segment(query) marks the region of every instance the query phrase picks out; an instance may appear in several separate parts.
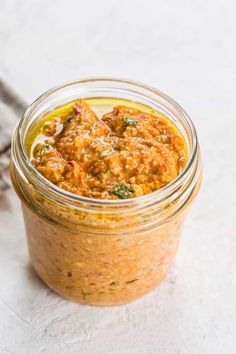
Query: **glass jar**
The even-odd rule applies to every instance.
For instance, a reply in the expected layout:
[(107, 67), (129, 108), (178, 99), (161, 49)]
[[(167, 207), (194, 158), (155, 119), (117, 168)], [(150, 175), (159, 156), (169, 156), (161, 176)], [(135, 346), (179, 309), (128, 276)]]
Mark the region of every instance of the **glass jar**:
[[(81, 303), (101, 306), (122, 304), (140, 297), (156, 287), (167, 275), (178, 247), (181, 229), (186, 211), (198, 192), (201, 181), (201, 167), (199, 147), (196, 132), (192, 122), (182, 108), (168, 96), (153, 88), (142, 84), (119, 79), (101, 78), (93, 78), (70, 83), (50, 90), (38, 98), (27, 110), (17, 126), (12, 139), (11, 174), (14, 187), (22, 202), (29, 252), (33, 267), (43, 281), (52, 289), (64, 297)], [(141, 197), (122, 200), (102, 200), (82, 197), (61, 189), (43, 177), (32, 165), (27, 155), (25, 143), (29, 127), (36, 126), (39, 119), (45, 114), (57, 107), (79, 98), (91, 98), (94, 97), (108, 97), (126, 99), (143, 104), (162, 113), (177, 126), (185, 140), (189, 157), (187, 165), (175, 180), (161, 189)]]

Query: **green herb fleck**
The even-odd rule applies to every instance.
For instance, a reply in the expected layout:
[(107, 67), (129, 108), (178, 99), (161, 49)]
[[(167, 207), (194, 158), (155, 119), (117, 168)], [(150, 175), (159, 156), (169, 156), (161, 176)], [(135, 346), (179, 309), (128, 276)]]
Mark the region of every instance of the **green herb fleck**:
[(66, 289), (70, 290), (74, 288), (73, 287), (72, 285), (68, 285), (67, 284)]
[(126, 199), (130, 197), (133, 191), (132, 188), (133, 187), (129, 184), (127, 184), (123, 182), (119, 182), (111, 189), (111, 193), (117, 196), (121, 199)]
[(114, 286), (118, 285), (118, 282), (116, 281), (114, 281), (109, 284), (110, 286)]
[(127, 281), (126, 284), (134, 283), (135, 282), (139, 280), (137, 279), (132, 279), (134, 280)]
[(50, 148), (51, 147), (47, 144), (43, 145), (45, 144), (37, 144), (34, 149), (34, 154), (40, 153), (40, 154), (44, 153), (44, 152), (49, 150)]
[(64, 129), (68, 127), (71, 122), (73, 118), (74, 117), (69, 117), (64, 123)]
[(86, 292), (82, 290), (81, 293), (83, 297), (83, 299), (86, 299), (87, 295), (88, 296), (93, 294), (90, 292)]
[(123, 120), (125, 124), (131, 126), (136, 127), (138, 124), (138, 122), (137, 122), (132, 119), (128, 117), (124, 117)]
[(157, 137), (156, 138), (159, 143), (161, 143), (165, 144), (169, 143), (170, 138), (169, 137), (167, 134), (162, 134)]
[(179, 157), (179, 163), (184, 165), (186, 162), (186, 158), (184, 157)]

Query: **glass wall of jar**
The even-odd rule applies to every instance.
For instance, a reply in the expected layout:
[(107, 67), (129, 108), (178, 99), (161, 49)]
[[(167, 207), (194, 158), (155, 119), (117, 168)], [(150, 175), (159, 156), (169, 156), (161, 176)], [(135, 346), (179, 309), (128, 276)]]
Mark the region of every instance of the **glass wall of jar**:
[[(73, 82), (46, 92), (29, 107), (21, 119), (14, 133), (12, 141), (11, 174), (14, 187), (22, 202), (30, 258), (35, 270), (43, 281), (56, 292), (64, 297), (81, 303), (101, 306), (121, 304), (134, 300), (155, 288), (166, 276), (170, 268), (177, 250), (185, 213), (198, 191), (201, 181), (201, 167), (199, 146), (195, 129), (192, 122), (182, 108), (168, 96), (153, 88), (134, 82), (119, 79), (96, 78)], [(179, 129), (185, 140), (188, 152), (188, 161), (184, 169), (175, 180), (159, 190), (141, 197), (122, 200), (103, 200), (88, 198), (73, 194), (56, 186), (39, 174), (31, 163), (26, 148), (28, 131), (37, 125), (42, 116), (58, 107), (78, 98), (100, 97), (125, 99), (140, 103), (162, 113)]]

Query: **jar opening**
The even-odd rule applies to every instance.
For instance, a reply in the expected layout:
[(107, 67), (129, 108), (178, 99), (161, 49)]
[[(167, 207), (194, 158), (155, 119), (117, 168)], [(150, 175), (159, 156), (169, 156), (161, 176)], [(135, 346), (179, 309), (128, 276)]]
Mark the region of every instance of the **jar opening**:
[[(33, 185), (37, 185), (40, 190), (47, 196), (49, 192), (59, 201), (65, 204), (83, 203), (88, 205), (99, 206), (104, 206), (118, 208), (132, 205), (149, 204), (155, 202), (161, 202), (172, 195), (192, 175), (196, 161), (197, 149), (198, 145), (196, 132), (193, 124), (191, 120), (184, 110), (172, 99), (168, 96), (155, 88), (133, 81), (128, 81), (123, 79), (109, 78), (91, 78), (68, 83), (64, 85), (53, 88), (42, 95), (26, 110), (19, 123), (15, 133), (18, 150), (18, 157), (21, 156), (22, 168), (24, 175)], [(118, 200), (120, 199), (100, 199), (90, 198), (78, 195), (60, 188), (48, 180), (35, 169), (30, 160), (27, 154), (24, 143), (27, 131), (29, 127), (36, 118), (59, 106), (69, 102), (78, 97), (83, 98), (94, 97), (98, 96), (130, 98), (135, 102), (140, 102), (155, 109), (164, 113), (177, 126), (184, 138), (188, 149), (188, 160), (185, 167), (175, 179), (164, 187), (153, 192), (140, 197)]]

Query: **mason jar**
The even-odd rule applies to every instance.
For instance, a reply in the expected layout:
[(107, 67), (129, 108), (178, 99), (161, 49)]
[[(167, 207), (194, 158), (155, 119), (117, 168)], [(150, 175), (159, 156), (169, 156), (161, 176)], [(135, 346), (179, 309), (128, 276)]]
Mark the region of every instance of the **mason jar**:
[[(140, 297), (154, 289), (167, 275), (177, 251), (182, 227), (186, 212), (197, 194), (201, 181), (201, 166), (199, 146), (196, 132), (193, 124), (183, 109), (173, 100), (165, 94), (151, 87), (135, 82), (125, 80), (108, 78), (92, 78), (66, 84), (48, 91), (41, 96), (28, 108), (19, 121), (12, 138), (11, 173), (13, 185), (22, 203), (30, 259), (37, 274), (50, 288), (65, 298), (85, 304), (102, 306), (122, 304)], [(140, 197), (121, 200), (105, 200), (83, 197), (61, 189), (43, 177), (31, 163), (27, 151), (27, 133), (32, 127), (36, 127), (41, 118), (47, 113), (78, 98), (91, 98), (95, 97), (126, 99), (146, 106), (165, 115), (177, 128), (185, 140), (188, 157), (186, 165), (177, 178), (164, 187), (152, 193)]]

